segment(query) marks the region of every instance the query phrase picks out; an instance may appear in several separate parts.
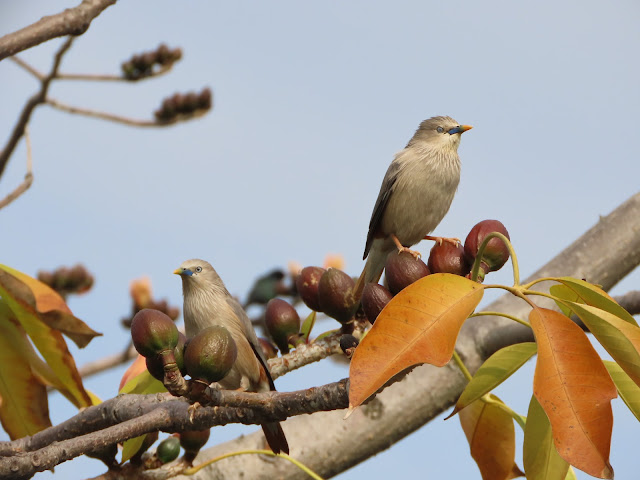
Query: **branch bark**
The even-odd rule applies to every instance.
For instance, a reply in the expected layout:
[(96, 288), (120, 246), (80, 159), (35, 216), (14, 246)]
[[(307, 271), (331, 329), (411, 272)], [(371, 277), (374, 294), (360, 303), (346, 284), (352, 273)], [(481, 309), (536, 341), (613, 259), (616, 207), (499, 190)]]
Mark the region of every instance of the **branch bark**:
[(45, 17), (34, 23), (15, 32), (6, 35), (0, 38), (0, 61), (8, 57), (54, 38), (70, 35), (81, 35), (88, 29), (92, 21), (108, 7), (116, 3), (116, 0), (83, 0), (81, 4), (73, 8), (67, 9), (60, 13)]
[[(291, 455), (325, 478), (331, 477), (388, 448), (394, 443), (419, 428), (454, 404), (466, 383), (459, 371), (453, 365), (440, 368), (424, 365), (415, 369), (402, 381), (387, 388), (371, 402), (354, 412), (347, 421), (343, 421), (344, 411), (325, 412), (289, 419), (283, 425), (291, 450)], [(530, 277), (569, 275), (598, 283), (608, 290), (640, 263), (640, 194), (636, 194), (599, 222), (571, 245)], [(531, 330), (499, 317), (476, 317), (465, 323), (458, 340), (457, 350), (472, 373), (495, 351), (507, 345), (532, 340)], [(277, 478), (289, 480), (305, 478), (304, 474), (281, 461), (267, 462), (257, 456), (246, 456), (241, 459), (232, 458), (218, 462), (190, 477), (177, 477), (183, 479), (232, 478), (241, 470), (245, 477), (257, 480)], [(259, 432), (211, 448), (201, 453), (198, 459), (204, 461), (228, 452), (254, 447), (261, 441)], [(487, 310), (500, 311), (526, 318), (529, 308), (525, 303), (508, 294), (487, 306)], [(367, 441), (353, 441), (356, 437)]]

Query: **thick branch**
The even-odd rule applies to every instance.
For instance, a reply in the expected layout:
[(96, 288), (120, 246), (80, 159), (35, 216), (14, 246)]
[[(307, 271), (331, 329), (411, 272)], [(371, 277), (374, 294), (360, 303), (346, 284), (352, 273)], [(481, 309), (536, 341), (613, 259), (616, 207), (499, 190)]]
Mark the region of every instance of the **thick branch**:
[[(347, 420), (343, 421), (344, 411), (325, 412), (289, 419), (283, 425), (291, 450), (291, 455), (325, 478), (333, 476), (382, 451), (442, 413), (456, 401), (466, 383), (459, 371), (454, 367), (439, 368), (424, 365), (415, 369), (402, 381), (393, 385), (377, 395), (376, 399), (353, 413)], [(603, 285), (608, 290), (640, 263), (640, 194), (636, 194), (597, 224), (530, 278), (553, 275), (570, 275)], [(530, 340), (531, 330), (502, 318), (490, 317), (476, 317), (466, 323), (458, 339), (457, 349), (471, 371), (475, 371), (489, 355), (505, 345)], [(196, 479), (215, 478), (230, 478), (241, 468), (246, 478), (257, 480), (275, 479), (305, 479), (305, 475), (281, 462), (269, 464), (253, 455), (240, 460), (232, 458), (210, 466), (195, 475)], [(199, 459), (204, 461), (224, 453), (252, 447), (260, 443), (260, 434), (256, 433), (211, 448), (201, 453)], [(500, 311), (526, 318), (529, 306), (512, 296), (504, 296), (487, 306), (487, 310)], [(178, 478), (194, 480), (194, 476)]]
[[(210, 391), (211, 401), (223, 406), (201, 406), (190, 411), (190, 404), (184, 399), (173, 399), (166, 395), (127, 395), (110, 400), (101, 405), (89, 408), (72, 419), (28, 438), (0, 444), (4, 457), (0, 458), (0, 477), (27, 475), (48, 469), (85, 453), (92, 453), (114, 443), (158, 430), (168, 431), (197, 430), (230, 423), (255, 424), (282, 420), (291, 416), (338, 409), (348, 406), (348, 383), (346, 379), (338, 382), (301, 391), (281, 393), (275, 392), (257, 393), (217, 390)], [(33, 447), (37, 442), (39, 449), (32, 452), (21, 452), (19, 446)], [(78, 436), (79, 431), (90, 432)], [(116, 420), (110, 427), (105, 424)]]
[(99, 15), (108, 7), (116, 3), (116, 0), (83, 0), (81, 4), (54, 15), (44, 17), (35, 23), (15, 32), (6, 35), (0, 38), (0, 60), (54, 38), (70, 35), (81, 35), (88, 29), (93, 19)]

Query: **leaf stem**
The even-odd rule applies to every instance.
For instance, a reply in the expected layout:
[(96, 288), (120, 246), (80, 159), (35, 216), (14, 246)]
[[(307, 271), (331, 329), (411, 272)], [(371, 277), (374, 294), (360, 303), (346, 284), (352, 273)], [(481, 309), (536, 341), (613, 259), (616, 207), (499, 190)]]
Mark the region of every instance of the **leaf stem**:
[(181, 474), (188, 475), (192, 475), (196, 473), (207, 466), (224, 459), (239, 455), (250, 454), (259, 454), (286, 459), (295, 465), (315, 480), (323, 480), (322, 478), (306, 466), (297, 460), (284, 453), (276, 454), (269, 450), (245, 450), (241, 451), (233, 452), (216, 457), (197, 466), (186, 470)]
[(487, 245), (490, 240), (495, 237), (501, 239), (509, 251), (512, 263), (513, 270), (514, 286), (516, 287), (520, 285), (519, 269), (517, 257), (510, 241), (506, 236), (498, 232), (492, 232), (486, 236), (479, 248), (471, 271), (470, 280), (477, 281), (478, 276), (483, 255)]
[(546, 281), (550, 281), (557, 282), (559, 278), (555, 277), (541, 277), (543, 278), (538, 278), (526, 284), (522, 285), (524, 289), (528, 290), (533, 286), (539, 283)]
[(481, 397), (485, 403), (494, 405), (502, 409), (510, 415), (520, 426), (524, 431), (526, 423), (526, 417), (522, 416), (518, 414), (513, 410), (505, 404), (491, 397), (491, 394), (487, 393)]
[(471, 380), (473, 376), (472, 375), (464, 364), (462, 360), (456, 351), (454, 350), (453, 354), (453, 358), (457, 365), (460, 369), (463, 374), (468, 381), (472, 381)]
[(484, 311), (471, 314), (470, 317), (481, 316), (500, 316), (506, 318), (523, 325), (531, 328), (531, 325), (526, 321), (514, 316), (505, 313), (499, 312), (487, 311)]

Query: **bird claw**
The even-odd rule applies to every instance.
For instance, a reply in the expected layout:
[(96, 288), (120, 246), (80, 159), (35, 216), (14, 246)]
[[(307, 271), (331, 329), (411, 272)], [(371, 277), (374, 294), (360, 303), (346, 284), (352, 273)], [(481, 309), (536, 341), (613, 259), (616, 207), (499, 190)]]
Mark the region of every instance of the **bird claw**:
[(196, 402), (189, 406), (187, 412), (188, 410), (189, 418), (190, 422), (193, 423), (194, 418), (196, 411), (201, 405), (200, 403), (196, 401)]
[(421, 257), (421, 253), (417, 251), (412, 250), (407, 247), (402, 246), (401, 248), (398, 248), (398, 255), (404, 252), (411, 254), (416, 260), (420, 259)]
[(436, 242), (439, 246), (441, 246), (443, 242), (451, 243), (454, 247), (459, 247), (457, 246), (461, 245), (461, 240), (457, 238), (453, 237), (449, 238), (449, 237), (427, 236), (423, 238), (427, 240), (432, 240)]

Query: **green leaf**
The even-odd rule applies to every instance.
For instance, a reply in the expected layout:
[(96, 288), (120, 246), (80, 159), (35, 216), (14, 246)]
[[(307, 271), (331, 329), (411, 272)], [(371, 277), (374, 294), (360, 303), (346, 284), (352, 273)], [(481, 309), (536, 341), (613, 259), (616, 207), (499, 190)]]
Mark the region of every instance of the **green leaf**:
[(549, 288), (549, 293), (553, 296), (558, 298), (553, 300), (565, 316), (571, 317), (572, 312), (570, 308), (567, 307), (564, 302), (563, 302), (558, 299), (580, 303), (584, 303), (576, 292), (565, 285), (561, 284), (553, 285)]
[(554, 444), (551, 426), (546, 414), (533, 394), (529, 406), (524, 436), (523, 453), (523, 462), (527, 480), (564, 480), (568, 475), (569, 465), (557, 452)]
[(313, 341), (314, 342), (316, 342), (335, 333), (337, 333), (341, 330), (339, 329), (334, 329), (336, 330), (331, 330), (323, 333), (317, 336)]
[(308, 343), (310, 334), (312, 330), (316, 320), (316, 311), (312, 311), (302, 324), (300, 332), (305, 343)]
[(0, 365), (4, 366), (0, 370), (0, 420), (4, 429), (12, 440), (34, 434), (51, 426), (49, 415), (47, 392), (45, 386), (33, 372), (30, 365), (29, 352), (26, 346), (29, 342), (19, 324), (10, 318), (11, 313), (5, 303), (0, 300)]
[(611, 313), (593, 306), (569, 302), (567, 303), (574, 312), (585, 324), (605, 349), (638, 386), (640, 386), (640, 328), (623, 320)]
[(640, 388), (622, 369), (618, 364), (612, 361), (608, 361), (604, 360), (603, 362), (610, 374), (623, 401), (638, 420), (640, 421)]
[(132, 457), (139, 451), (143, 444), (147, 434), (124, 441), (123, 444), (122, 454), (122, 458), (121, 462), (123, 463), (127, 461)]
[(535, 342), (526, 342), (505, 347), (496, 352), (484, 362), (467, 385), (458, 400), (453, 411), (447, 418), (447, 419), (454, 415), (464, 408), (495, 388), (508, 378), (536, 353), (537, 347)]
[[(559, 296), (561, 299), (573, 302), (580, 303), (596, 307), (612, 314), (633, 325), (639, 326), (631, 314), (630, 314), (602, 289), (585, 281), (570, 277), (555, 278), (573, 293), (566, 297)], [(565, 290), (559, 290), (561, 295), (565, 294)], [(579, 301), (575, 300), (577, 296)]]
[(119, 394), (144, 394), (161, 393), (167, 391), (162, 382), (153, 377), (146, 369), (130, 380), (120, 389)]

